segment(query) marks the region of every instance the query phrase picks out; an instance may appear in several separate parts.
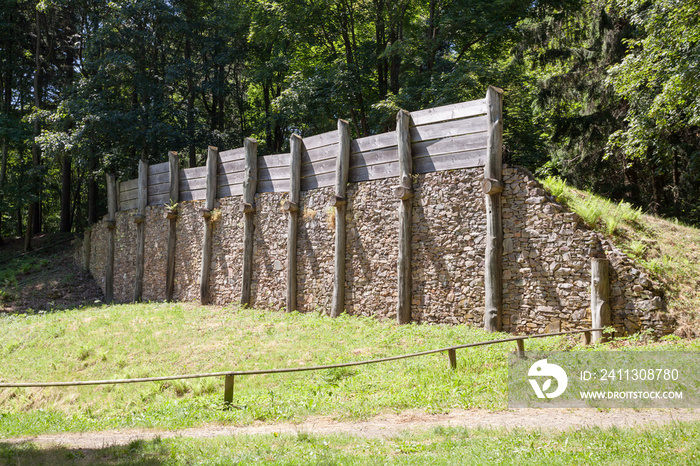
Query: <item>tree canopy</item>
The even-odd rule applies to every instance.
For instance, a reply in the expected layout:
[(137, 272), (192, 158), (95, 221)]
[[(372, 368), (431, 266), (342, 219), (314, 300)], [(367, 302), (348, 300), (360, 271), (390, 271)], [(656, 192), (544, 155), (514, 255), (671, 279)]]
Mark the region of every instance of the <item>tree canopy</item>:
[(625, 199), (654, 212), (700, 223), (700, 196), (697, 185), (700, 101), (694, 91), (699, 79), (700, 8), (689, 0), (308, 0), (289, 2), (268, 0), (0, 0), (0, 137), (3, 141), (0, 174), (0, 236), (47, 230), (79, 231), (95, 221), (105, 210), (103, 172), (113, 171), (124, 177), (134, 177), (138, 159), (163, 162), (168, 151), (179, 151), (184, 166), (202, 164), (206, 146), (238, 147), (246, 136), (256, 137), (264, 154), (286, 150), (291, 133), (306, 135), (332, 130), (338, 117), (348, 119), (355, 137), (390, 130), (397, 109), (414, 110), (482, 97), (489, 83), (505, 89), (505, 155), (508, 162), (524, 165), (540, 174), (554, 174), (614, 198)]

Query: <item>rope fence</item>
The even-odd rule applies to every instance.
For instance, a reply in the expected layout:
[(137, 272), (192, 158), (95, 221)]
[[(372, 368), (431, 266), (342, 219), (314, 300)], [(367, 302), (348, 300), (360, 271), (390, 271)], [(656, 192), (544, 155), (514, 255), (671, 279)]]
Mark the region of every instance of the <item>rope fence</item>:
[(225, 376), (224, 403), (231, 405), (233, 397), (234, 376), (274, 374), (313, 371), (373, 364), (416, 357), (443, 352), (447, 352), (449, 357), (450, 365), (453, 370), (457, 368), (456, 357), (456, 350), (461, 349), (511, 342), (516, 342), (518, 356), (523, 357), (525, 352), (524, 345), (524, 340), (530, 339), (579, 334), (584, 333), (584, 344), (590, 344), (592, 331), (603, 331), (603, 328), (592, 328), (588, 329), (541, 334), (517, 336), (509, 338), (472, 343), (382, 358), (361, 361), (302, 367), (253, 370), (241, 371), (227, 371), (154, 377), (82, 381), (48, 382), (0, 382), (0, 388), (39, 387), (55, 387), (124, 384), (214, 377)]

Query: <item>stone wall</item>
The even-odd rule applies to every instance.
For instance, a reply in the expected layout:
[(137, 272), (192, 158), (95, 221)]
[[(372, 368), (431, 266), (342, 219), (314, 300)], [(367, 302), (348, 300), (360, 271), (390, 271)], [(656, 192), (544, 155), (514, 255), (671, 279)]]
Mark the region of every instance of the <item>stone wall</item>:
[[(668, 317), (659, 287), (638, 267), (603, 236), (587, 228), (578, 217), (549, 198), (537, 181), (526, 170), (505, 167), (503, 201), (504, 252), (503, 259), (504, 306), (503, 331), (526, 333), (590, 328), (590, 255), (604, 255), (611, 261), (611, 298), (614, 325), (620, 335), (651, 327), (658, 335), (672, 331), (673, 323)], [(484, 312), (484, 266), (485, 230), (484, 199), (480, 184), (483, 168), (454, 170), (414, 175), (413, 239), (412, 246), (413, 271), (412, 320), (419, 322), (464, 323), (481, 326)], [(348, 185), (346, 276), (346, 311), (351, 314), (396, 318), (398, 237), (398, 201), (391, 192), (398, 180), (391, 178)], [(329, 312), (333, 286), (334, 210), (327, 206), (333, 192), (332, 187), (301, 192), (298, 232), (298, 310)], [(257, 193), (256, 202), (252, 296), (253, 306), (280, 309), (285, 304), (287, 214), (281, 209), (287, 193)], [(243, 227), (239, 196), (218, 200), (214, 217), (212, 268), (209, 288), (215, 304), (235, 303), (240, 299), (243, 249)], [(177, 224), (175, 299), (198, 302), (203, 220), (200, 211), (204, 201), (181, 202)], [(159, 300), (164, 299), (168, 225), (161, 206), (151, 206), (147, 212), (144, 299)], [(117, 301), (130, 301), (133, 291), (136, 228), (132, 211), (118, 213), (114, 288)], [(104, 222), (93, 227), (91, 271), (103, 288), (107, 232)]]

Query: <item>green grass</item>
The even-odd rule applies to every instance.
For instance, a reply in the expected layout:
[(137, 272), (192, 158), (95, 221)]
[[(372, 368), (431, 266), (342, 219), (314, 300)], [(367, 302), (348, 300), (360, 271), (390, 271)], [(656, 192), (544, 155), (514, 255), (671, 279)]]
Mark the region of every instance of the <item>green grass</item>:
[[(370, 359), (498, 338), (499, 334), (490, 334), (468, 326), (410, 325), (402, 326), (369, 318), (345, 316), (335, 319), (317, 315), (199, 306), (183, 304), (143, 304), (111, 306), (45, 314), (0, 317), (0, 378), (4, 381), (57, 381), (132, 378), (207, 372), (305, 366)], [(256, 421), (299, 421), (318, 414), (339, 419), (364, 419), (383, 412), (422, 409), (432, 412), (444, 412), (454, 408), (506, 408), (507, 353), (514, 351), (515, 344), (500, 344), (457, 351), (459, 370), (450, 371), (447, 355), (439, 354), (380, 364), (314, 372), (236, 377), (233, 409), (223, 409), (223, 377), (137, 384), (80, 387), (0, 389), (0, 435), (13, 436), (62, 431), (82, 431), (128, 427), (179, 428), (209, 423), (247, 424)], [(529, 341), (528, 350), (567, 350), (576, 344), (563, 336)], [(700, 350), (700, 341), (659, 342), (672, 349)]]
[(689, 337), (700, 337), (700, 280), (700, 230), (683, 225), (676, 221), (645, 214), (640, 210), (625, 202), (615, 203), (594, 194), (572, 188), (559, 178), (550, 177), (541, 181), (545, 188), (560, 202), (578, 214), (587, 225), (609, 236), (621, 250), (649, 272), (653, 279), (661, 283), (665, 290), (669, 310), (678, 321), (679, 333)]
[(393, 437), (368, 439), (350, 436), (330, 435), (319, 436), (301, 432), (295, 435), (270, 435), (223, 437), (204, 439), (181, 438), (134, 441), (127, 445), (90, 450), (59, 447), (38, 450), (33, 444), (12, 445), (0, 443), (0, 464), (14, 465), (31, 464), (72, 465), (100, 463), (114, 465), (196, 465), (273, 464), (284, 465), (335, 464), (380, 465), (384, 464), (527, 465), (613, 464), (620, 465), (687, 465), (700, 463), (700, 423), (679, 423), (639, 429), (621, 428), (602, 429), (592, 428), (559, 432), (534, 430), (472, 429), (439, 427), (428, 431), (399, 434)]

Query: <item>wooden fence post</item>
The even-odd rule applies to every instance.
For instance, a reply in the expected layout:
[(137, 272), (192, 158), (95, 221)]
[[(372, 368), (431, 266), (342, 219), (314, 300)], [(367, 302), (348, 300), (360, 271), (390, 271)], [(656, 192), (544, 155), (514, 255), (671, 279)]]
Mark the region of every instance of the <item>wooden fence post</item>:
[[(611, 311), (609, 303), (609, 268), (607, 259), (595, 257), (591, 259), (591, 302), (592, 324), (593, 329), (607, 326), (611, 324)], [(592, 343), (598, 343), (602, 341), (603, 335), (601, 330), (592, 331)]]
[(397, 270), (398, 280), (397, 322), (401, 324), (411, 322), (411, 299), (412, 295), (411, 264), (412, 218), (412, 199), (414, 195), (412, 183), (412, 163), (411, 144), (409, 128), (410, 114), (401, 109), (397, 114), (397, 124), (396, 129), (398, 141), (399, 174), (399, 185), (393, 189), (396, 197), (400, 199), (399, 212), (399, 230), (398, 238), (399, 246)]
[(117, 201), (116, 178), (115, 174), (106, 174), (106, 182), (108, 202), (108, 210), (107, 227), (109, 231), (107, 257), (105, 269), (105, 297), (107, 304), (114, 301), (113, 289), (114, 277), (115, 240), (116, 217), (117, 207)]
[(350, 135), (348, 122), (340, 119), (338, 123), (339, 147), (336, 162), (336, 172), (335, 195), (330, 204), (335, 210), (335, 247), (334, 270), (334, 283), (331, 316), (336, 318), (345, 310), (345, 289), (346, 273), (345, 266), (346, 244), (346, 223), (345, 218), (347, 203), (347, 185), (349, 173), (350, 145)]
[(87, 228), (84, 233), (83, 248), (83, 268), (90, 274), (91, 250), (91, 238), (92, 228)]
[(212, 227), (211, 214), (214, 209), (217, 189), (217, 180), (218, 148), (209, 146), (206, 164), (206, 196), (205, 207), (202, 211), (204, 222), (204, 234), (202, 248), (202, 263), (200, 275), (200, 301), (202, 305), (210, 304), (209, 281), (211, 265), (212, 247)]
[(484, 179), (482, 183), (482, 187), (485, 194), (486, 224), (485, 277), (484, 276), (485, 292), (484, 329), (488, 331), (500, 331), (502, 318), (502, 253), (503, 233), (502, 226), (501, 193), (505, 187), (502, 181), (502, 90), (491, 86), (487, 90), (486, 99), (488, 132), (487, 147), (487, 159), (484, 169)]
[(143, 158), (139, 161), (138, 178), (138, 199), (137, 214), (133, 217), (137, 227), (136, 258), (136, 273), (134, 285), (134, 289), (133, 302), (140, 302), (142, 299), (144, 268), (145, 242), (145, 218), (148, 195), (148, 164)]
[(169, 152), (169, 208), (166, 208), (166, 217), (169, 221), (166, 274), (166, 301), (170, 302), (173, 300), (174, 288), (175, 262), (176, 236), (176, 222), (178, 213), (179, 193), (179, 158), (177, 152)]
[(302, 139), (298, 135), (293, 134), (290, 139), (290, 182), (289, 199), (285, 202), (283, 207), (288, 213), (287, 258), (287, 283), (286, 310), (289, 312), (297, 310), (296, 296), (297, 292), (297, 238), (298, 216), (300, 197), (300, 181), (301, 165)]
[(244, 218), (244, 246), (242, 287), (241, 296), (241, 304), (251, 306), (252, 267), (253, 269), (254, 228), (255, 196), (257, 189), (257, 141), (251, 138), (246, 138), (244, 142), (245, 152), (245, 175), (243, 187), (243, 202), (241, 208)]

